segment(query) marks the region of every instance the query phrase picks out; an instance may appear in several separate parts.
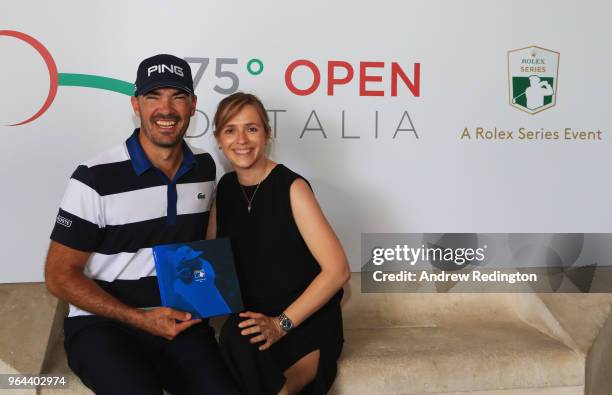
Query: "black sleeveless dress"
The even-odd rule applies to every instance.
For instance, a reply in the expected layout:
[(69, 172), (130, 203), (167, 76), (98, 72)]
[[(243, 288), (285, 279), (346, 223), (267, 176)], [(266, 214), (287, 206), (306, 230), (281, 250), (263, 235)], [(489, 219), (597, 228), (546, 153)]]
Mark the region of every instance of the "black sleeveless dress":
[[(300, 176), (279, 163), (261, 183), (252, 201), (251, 211), (247, 211), (248, 204), (234, 171), (225, 175), (219, 181), (216, 198), (217, 222), (217, 236), (230, 238), (245, 309), (275, 317), (300, 296), (320, 271), (320, 266), (310, 252), (300, 234), (292, 214), (289, 191), (291, 184)], [(342, 294), (341, 289), (329, 302), (265, 351), (259, 351), (257, 347), (263, 343), (250, 344), (247, 336), (242, 336), (237, 324), (244, 319), (235, 315), (230, 316), (222, 328), (220, 336), (220, 346), (227, 363), (242, 392), (246, 394), (277, 394), (285, 382), (283, 372), (301, 358), (314, 350), (320, 350), (320, 358), (316, 378), (303, 390), (303, 394), (324, 394), (330, 389), (336, 374), (336, 362), (341, 352), (343, 341), (342, 321), (340, 305)], [(250, 199), (257, 186), (248, 186), (243, 188)]]

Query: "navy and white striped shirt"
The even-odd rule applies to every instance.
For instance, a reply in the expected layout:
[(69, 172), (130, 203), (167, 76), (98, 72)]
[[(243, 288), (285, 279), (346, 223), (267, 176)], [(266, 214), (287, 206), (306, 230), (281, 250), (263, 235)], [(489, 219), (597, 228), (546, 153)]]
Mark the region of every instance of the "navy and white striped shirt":
[[(136, 307), (151, 307), (160, 305), (160, 300), (152, 251), (154, 245), (200, 240), (204, 238), (215, 184), (216, 169), (214, 161), (208, 153), (191, 149), (183, 142), (183, 162), (172, 181), (150, 163), (138, 140), (138, 128), (124, 144), (109, 150), (77, 167), (69, 181), (51, 236), (52, 240), (72, 248), (92, 253), (85, 267), (85, 274), (96, 281), (102, 288), (126, 304)], [(71, 305), (69, 316), (86, 315), (90, 313)]]

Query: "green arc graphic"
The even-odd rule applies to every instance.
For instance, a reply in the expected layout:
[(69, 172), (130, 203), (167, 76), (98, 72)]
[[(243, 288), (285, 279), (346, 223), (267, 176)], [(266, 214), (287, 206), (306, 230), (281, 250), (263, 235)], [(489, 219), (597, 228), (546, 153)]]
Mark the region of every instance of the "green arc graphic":
[(67, 86), (73, 86), (86, 87), (106, 90), (132, 96), (134, 92), (134, 84), (124, 81), (107, 77), (86, 74), (64, 73), (58, 73), (58, 85)]

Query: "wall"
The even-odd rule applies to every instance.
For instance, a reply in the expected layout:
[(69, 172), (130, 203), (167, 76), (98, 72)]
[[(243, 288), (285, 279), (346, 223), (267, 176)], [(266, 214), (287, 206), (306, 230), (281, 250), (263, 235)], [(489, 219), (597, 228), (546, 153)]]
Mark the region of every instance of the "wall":
[[(612, 6), (605, 1), (410, 1), (266, 2), (133, 1), (78, 2), (72, 1), (39, 2), (11, 0), (0, 3), (0, 30), (19, 31), (36, 39), (50, 52), (59, 76), (52, 80), (44, 60), (32, 45), (16, 37), (0, 33), (0, 137), (0, 176), (4, 184), (0, 198), (3, 215), (1, 282), (40, 281), (49, 236), (67, 179), (78, 163), (124, 140), (137, 124), (126, 94), (96, 88), (66, 85), (71, 74), (108, 77), (132, 84), (139, 61), (155, 53), (168, 52), (182, 57), (210, 59), (197, 87), (199, 111), (189, 128), (190, 144), (218, 154), (209, 122), (223, 93), (236, 88), (258, 94), (276, 117), (272, 157), (307, 177), (348, 252), (353, 271), (361, 268), (359, 249), (361, 232), (608, 232), (612, 221), (612, 190), (606, 182), (612, 162), (610, 146), (612, 71), (610, 14)], [(551, 106), (536, 113), (512, 104), (511, 78), (519, 75), (514, 64), (509, 64), (509, 51), (536, 45), (553, 52), (536, 51), (534, 58), (547, 58), (546, 66), (553, 70), (555, 53), (559, 54)], [(320, 71), (320, 86), (310, 95), (297, 95), (288, 88), (284, 75), (293, 61), (310, 60)], [(351, 82), (334, 86), (333, 96), (328, 93), (328, 61), (345, 61), (355, 70)], [(300, 65), (290, 77), (296, 89), (307, 89), (313, 81), (312, 70)], [(57, 94), (48, 109), (37, 119), (19, 126), (6, 126), (28, 119), (42, 106), (54, 81), (58, 81)], [(477, 140), (477, 129), (513, 131), (514, 140)], [(559, 132), (558, 139), (519, 140), (519, 129)], [(594, 131), (590, 140), (565, 140), (564, 129)], [(398, 78), (396, 96), (392, 95), (394, 61), (417, 90)], [(226, 57), (237, 61), (219, 67), (236, 75), (238, 86), (228, 77), (215, 77), (215, 69)], [(246, 69), (250, 59), (260, 59), (265, 69), (256, 76)], [(366, 68), (360, 79), (362, 62), (383, 62)], [(342, 79), (347, 71), (336, 67), (335, 78)], [(192, 62), (194, 75), (202, 63)]]

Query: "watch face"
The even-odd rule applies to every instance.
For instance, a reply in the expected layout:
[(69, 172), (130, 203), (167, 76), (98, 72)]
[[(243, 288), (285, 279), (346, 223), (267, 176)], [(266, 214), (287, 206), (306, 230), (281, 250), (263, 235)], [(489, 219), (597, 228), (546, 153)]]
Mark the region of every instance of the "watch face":
[(288, 331), (292, 329), (293, 325), (290, 319), (286, 317), (280, 321), (281, 326), (283, 330)]

